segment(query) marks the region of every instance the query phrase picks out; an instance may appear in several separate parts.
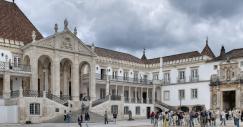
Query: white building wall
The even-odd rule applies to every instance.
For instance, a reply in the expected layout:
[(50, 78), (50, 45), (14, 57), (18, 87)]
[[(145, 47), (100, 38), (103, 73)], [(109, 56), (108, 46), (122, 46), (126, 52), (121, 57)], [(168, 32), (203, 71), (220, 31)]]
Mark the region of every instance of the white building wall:
[[(181, 102), (182, 105), (205, 105), (205, 106), (208, 110), (210, 107), (210, 91), (209, 82), (200, 82), (198, 83), (192, 83), (182, 84), (174, 85), (162, 86), (162, 94), (164, 94), (164, 91), (170, 91), (170, 96), (168, 101), (163, 98), (162, 99), (163, 102), (169, 105), (174, 106), (179, 106), (180, 104), (179, 95), (179, 91), (180, 89), (184, 89), (185, 91), (185, 100), (184, 98)], [(191, 94), (191, 89), (197, 89), (198, 91), (198, 98), (196, 99), (192, 99)]]
[(18, 123), (18, 106), (0, 106), (0, 108), (1, 116), (2, 116), (0, 120), (0, 123)]
[[(132, 116), (136, 118), (142, 117), (140, 118), (142, 118), (146, 117), (147, 113), (147, 107), (150, 107), (150, 110), (151, 112), (154, 111), (154, 106), (151, 104), (133, 104), (125, 103), (124, 106), (128, 106), (130, 111), (132, 112)], [(140, 108), (140, 115), (136, 115), (136, 107), (139, 106)], [(128, 115), (124, 115), (124, 117), (128, 117)]]

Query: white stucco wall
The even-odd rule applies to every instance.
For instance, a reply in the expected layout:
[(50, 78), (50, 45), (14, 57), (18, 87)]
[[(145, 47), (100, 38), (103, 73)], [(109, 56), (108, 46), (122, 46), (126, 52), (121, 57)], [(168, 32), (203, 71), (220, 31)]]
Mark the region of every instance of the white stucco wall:
[[(125, 102), (124, 107), (127, 106), (129, 107), (129, 110), (131, 110), (132, 114), (133, 117), (136, 118), (145, 118), (147, 114), (147, 107), (150, 107), (150, 111), (154, 111), (154, 106), (151, 104), (133, 104), (135, 103), (131, 104), (133, 103), (128, 104), (130, 103), (126, 103)], [(139, 106), (140, 108), (140, 115), (136, 115), (136, 107)], [(128, 118), (128, 115), (124, 115), (125, 118)]]
[[(205, 106), (208, 110), (210, 107), (210, 91), (209, 82), (200, 82), (198, 83), (189, 83), (185, 84), (175, 85), (162, 86), (162, 96), (165, 96), (164, 95), (164, 91), (170, 91), (170, 96), (168, 101), (163, 99), (165, 98), (163, 97), (162, 100), (163, 102), (172, 106), (179, 106), (180, 104), (179, 95), (179, 91), (180, 89), (184, 89), (185, 91), (185, 100), (184, 98), (181, 102), (182, 105), (205, 105)], [(198, 98), (196, 99), (192, 99), (191, 94), (191, 89), (197, 89), (198, 91)]]
[(0, 110), (1, 114), (0, 123), (18, 123), (18, 106), (0, 106)]

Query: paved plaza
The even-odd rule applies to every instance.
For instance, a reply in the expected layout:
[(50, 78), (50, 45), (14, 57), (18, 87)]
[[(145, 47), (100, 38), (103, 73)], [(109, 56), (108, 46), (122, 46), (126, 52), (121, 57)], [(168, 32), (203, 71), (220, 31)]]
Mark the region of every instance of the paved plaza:
[[(150, 121), (148, 120), (135, 120), (133, 121), (119, 121), (115, 124), (116, 123), (110, 123), (107, 125), (106, 125), (102, 123), (90, 123), (89, 122), (88, 127), (153, 127), (150, 123)], [(39, 124), (32, 124), (28, 125), (22, 124), (0, 124), (0, 127), (80, 127), (76, 124), (78, 123), (69, 123), (71, 124), (65, 123), (43, 123)], [(225, 127), (234, 127), (233, 125), (233, 121), (227, 121), (227, 126)], [(86, 127), (88, 126), (84, 124), (82, 127)], [(241, 123), (241, 127), (243, 127), (243, 123)], [(200, 127), (198, 124), (196, 127)], [(216, 127), (220, 127), (218, 124)], [(173, 127), (175, 127), (174, 125)]]

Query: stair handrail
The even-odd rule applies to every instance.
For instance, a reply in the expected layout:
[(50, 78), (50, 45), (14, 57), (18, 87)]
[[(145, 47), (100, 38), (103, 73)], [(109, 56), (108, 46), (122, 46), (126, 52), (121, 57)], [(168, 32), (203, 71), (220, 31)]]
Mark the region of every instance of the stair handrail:
[(104, 98), (98, 99), (92, 102), (92, 107), (96, 106), (109, 100), (110, 95), (105, 96)]
[(163, 101), (156, 100), (155, 103), (170, 110), (174, 110), (175, 111), (176, 110), (175, 107), (169, 105), (162, 102)]
[(68, 106), (66, 105), (68, 102), (65, 98), (65, 100), (60, 98), (60, 97), (57, 96), (49, 92), (46, 93), (46, 98), (47, 98), (56, 102), (65, 106)]

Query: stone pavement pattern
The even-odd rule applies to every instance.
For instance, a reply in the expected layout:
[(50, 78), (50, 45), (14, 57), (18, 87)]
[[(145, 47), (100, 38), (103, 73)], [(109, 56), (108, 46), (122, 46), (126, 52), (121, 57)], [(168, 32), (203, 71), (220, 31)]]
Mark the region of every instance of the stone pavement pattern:
[[(90, 123), (89, 122), (88, 127), (154, 127), (150, 124), (150, 120), (136, 120), (134, 121), (119, 121), (115, 124), (114, 122), (107, 125), (106, 125), (102, 123)], [(0, 124), (0, 127), (80, 127), (76, 124), (78, 123), (69, 123), (71, 124), (65, 123), (42, 123), (40, 124), (23, 125), (19, 124)], [(227, 126), (225, 127), (234, 127), (232, 121), (227, 121)], [(243, 123), (241, 123), (241, 127), (243, 127)], [(86, 125), (81, 126), (84, 127), (86, 127)], [(197, 126), (195, 127), (199, 127), (201, 126)], [(221, 126), (216, 126), (219, 127)]]

